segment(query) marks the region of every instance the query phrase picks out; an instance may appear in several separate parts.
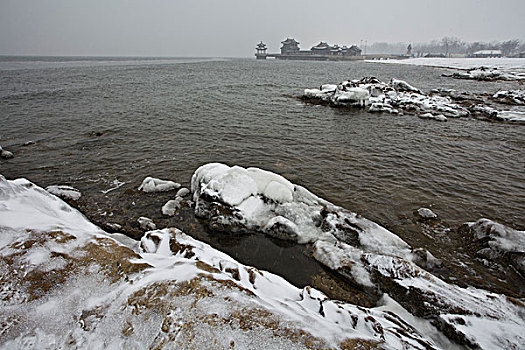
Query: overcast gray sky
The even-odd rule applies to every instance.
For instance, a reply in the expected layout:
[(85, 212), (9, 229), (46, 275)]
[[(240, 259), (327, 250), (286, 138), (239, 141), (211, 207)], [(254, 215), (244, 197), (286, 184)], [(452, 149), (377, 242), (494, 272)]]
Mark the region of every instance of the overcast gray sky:
[(270, 51), (278, 51), (281, 41), (287, 37), (295, 37), (301, 44), (301, 48), (308, 49), (321, 40), (341, 44), (359, 44), (361, 40), (367, 40), (369, 44), (380, 41), (393, 42), (421, 42), (453, 35), (467, 41), (483, 40), (525, 39), (525, 0), (374, 0), (370, 1), (316, 0), (144, 0), (0, 0), (0, 54), (41, 55), (113, 55), (245, 57), (253, 55), (255, 44), (261, 40), (267, 43)]

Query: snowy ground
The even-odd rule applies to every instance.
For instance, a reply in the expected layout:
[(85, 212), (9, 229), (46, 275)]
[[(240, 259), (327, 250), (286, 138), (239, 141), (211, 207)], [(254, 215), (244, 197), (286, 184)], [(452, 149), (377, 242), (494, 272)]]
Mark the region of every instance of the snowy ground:
[(0, 175), (0, 349), (110, 348), (157, 349), (187, 348), (196, 349), (324, 349), (366, 347), (385, 347), (391, 349), (433, 349), (452, 345), (437, 333), (427, 320), (410, 319), (412, 326), (403, 320), (406, 310), (386, 296), (380, 308), (366, 308), (330, 300), (322, 293), (309, 287), (300, 290), (279, 276), (239, 263), (227, 255), (172, 228), (147, 232), (140, 242), (119, 234), (107, 234), (57, 197), (24, 179), (8, 181)]
[[(423, 255), (389, 231), (366, 219), (337, 207), (277, 174), (255, 168), (246, 169), (215, 163), (199, 167), (191, 180), (198, 211), (206, 211), (212, 204), (223, 225), (228, 226), (228, 222), (263, 228), (264, 233), (286, 235), (300, 242), (314, 242), (314, 254), (328, 266), (343, 274), (352, 275), (357, 283), (373, 288), (378, 281), (382, 281), (381, 298), (375, 307), (363, 307), (331, 299), (312, 287), (298, 288), (277, 275), (241, 264), (229, 256), (173, 228), (148, 231), (139, 242), (120, 234), (108, 234), (88, 221), (84, 216), (57, 197), (24, 179), (9, 181), (0, 176), (0, 349), (102, 348), (289, 349), (295, 348), (327, 349), (379, 348), (396, 349), (452, 349), (460, 347), (447, 336), (466, 346), (484, 348), (520, 348), (525, 347), (523, 309), (521, 301), (475, 288), (463, 288), (445, 283), (412, 262), (423, 259), (428, 263), (434, 261), (428, 253)], [(506, 229), (487, 222), (474, 227), (494, 227), (489, 236), (495, 239), (497, 249), (505, 249), (525, 233)]]
[(427, 66), (447, 68), (460, 69), (465, 70), (483, 66), (496, 68), (508, 72), (525, 73), (525, 58), (410, 58), (412, 59), (394, 60), (370, 60), (366, 62), (382, 63)]

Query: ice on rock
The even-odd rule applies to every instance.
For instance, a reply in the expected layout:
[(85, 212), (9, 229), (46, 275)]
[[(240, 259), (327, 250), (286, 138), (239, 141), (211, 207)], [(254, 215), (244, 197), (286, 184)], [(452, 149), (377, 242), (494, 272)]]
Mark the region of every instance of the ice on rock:
[(501, 121), (511, 122), (512, 123), (525, 124), (525, 111), (498, 111), (496, 116), (494, 118)]
[(499, 91), (493, 95), (493, 99), (498, 100), (496, 101), (506, 103), (508, 104), (525, 105), (525, 90), (517, 89), (519, 90), (507, 90)]
[(335, 90), (332, 89), (323, 91), (315, 89), (306, 90), (303, 99), (309, 102), (318, 102), (335, 106), (363, 106), (370, 105), (368, 112), (383, 112), (393, 114), (400, 114), (409, 113), (419, 115), (428, 113), (433, 114), (432, 120), (445, 121), (447, 117), (456, 118), (470, 116), (469, 110), (455, 103), (448, 97), (433, 95), (427, 95), (403, 80), (393, 79), (388, 83), (382, 82), (373, 77), (366, 77), (359, 80), (347, 81), (339, 84)]
[(432, 113), (423, 113), (425, 114), (421, 114), (420, 113), (419, 118), (424, 119), (434, 119), (434, 117)]
[(356, 87), (347, 88), (336, 90), (332, 98), (332, 102), (336, 104), (349, 105), (355, 105), (364, 106), (368, 105), (370, 95), (368, 90), (362, 88)]
[(190, 190), (186, 188), (181, 188), (181, 190), (180, 188), (176, 194), (176, 197), (183, 197), (187, 196), (190, 192)]
[(392, 78), (388, 84), (396, 90), (402, 92), (414, 92), (422, 95), (422, 91), (416, 88), (409, 84), (405, 81), (398, 79)]
[(77, 189), (70, 186), (60, 185), (52, 185), (54, 186), (50, 186), (46, 187), (46, 191), (61, 198), (72, 200), (76, 201), (76, 200), (80, 199), (81, 195), (81, 192)]
[[(348, 240), (373, 251), (381, 251), (402, 256), (410, 256), (410, 246), (397, 236), (380, 226), (368, 220), (334, 205), (316, 196), (303, 187), (294, 185), (282, 176), (256, 168), (244, 169), (238, 166), (230, 167), (213, 163), (199, 167), (192, 178), (192, 189), (196, 206), (196, 215), (225, 223), (239, 225), (251, 230), (259, 230), (281, 238), (295, 240), (301, 243), (314, 242), (320, 239), (335, 240)], [(337, 227), (349, 227), (345, 232)]]
[(271, 172), (256, 168), (248, 168), (247, 171), (249, 174), (255, 181), (257, 185), (257, 191), (266, 198), (280, 203), (289, 202), (293, 200), (294, 185), (282, 176)]
[[(358, 284), (377, 286), (395, 297), (399, 304), (384, 295), (382, 307), (369, 308), (331, 300), (321, 292), (309, 287), (297, 288), (278, 276), (240, 263), (229, 256), (173, 228), (146, 232), (139, 243), (119, 234), (106, 234), (68, 204), (24, 179), (9, 181), (0, 176), (0, 258), (10, 262), (2, 265), (2, 271), (8, 278), (0, 279), (1, 305), (0, 324), (5, 325), (0, 342), (1, 348), (139, 348), (161, 345), (167, 348), (228, 348), (234, 338), (236, 348), (345, 348), (349, 346), (397, 349), (418, 349), (453, 348), (455, 344), (443, 337), (437, 337), (433, 324), (447, 335), (468, 346), (486, 348), (521, 348), (525, 347), (523, 309), (519, 301), (511, 302), (507, 297), (472, 288), (462, 288), (445, 283), (407, 260), (396, 256), (371, 253), (339, 241), (329, 234), (316, 241), (319, 258), (334, 269), (349, 267), (346, 271)], [(324, 227), (323, 218), (331, 214), (332, 229), (343, 226), (349, 237), (376, 226), (348, 213), (342, 215), (337, 208), (321, 209), (331, 205), (299, 186), (295, 186), (294, 201), (281, 204), (263, 201), (261, 195), (251, 196), (241, 204), (254, 215), (283, 206), (294, 212), (293, 204), (300, 204), (306, 213), (309, 207), (321, 208), (316, 223)], [(207, 183), (230, 167), (215, 164), (199, 168), (191, 181), (198, 200)], [(288, 220), (295, 223), (303, 214), (289, 215)], [(52, 270), (53, 284), (42, 275)], [(379, 233), (378, 242), (387, 238)], [(249, 322), (249, 329), (238, 325)], [(275, 329), (287, 330), (276, 335)], [(387, 241), (383, 244), (404, 244)], [(426, 320), (415, 316), (431, 317)]]
[(368, 110), (370, 112), (384, 112), (393, 114), (397, 114), (398, 112), (397, 110), (393, 108), (390, 104), (386, 103), (376, 102), (371, 104)]
[(10, 159), (14, 157), (13, 153), (4, 149), (0, 146), (0, 158), (6, 159)]
[(465, 224), (473, 235), (475, 239), (480, 240), (488, 238), (489, 239), (488, 244), (491, 248), (503, 252), (525, 253), (525, 231), (519, 231), (495, 222), (491, 220), (483, 218), (475, 222)]
[[(139, 348), (160, 345), (169, 348), (210, 348), (211, 338), (213, 348), (228, 348), (234, 338), (236, 348), (342, 348), (348, 344), (381, 346), (393, 349), (426, 349), (434, 347), (433, 341), (388, 309), (365, 308), (329, 299), (321, 292), (309, 287), (297, 288), (279, 276), (241, 264), (227, 255), (174, 229), (153, 230), (143, 236), (138, 247), (136, 241), (105, 233), (64, 202), (25, 180), (8, 181), (0, 177), (0, 198), (5, 207), (0, 213), (0, 255), (12, 262), (2, 267), (11, 278), (0, 280), (3, 311), (0, 315), (0, 324), (5, 325), (0, 342), (1, 348)], [(55, 265), (52, 276), (56, 284), (41, 276), (51, 261), (65, 260), (63, 265)], [(30, 212), (36, 216), (30, 221), (22, 220)], [(242, 322), (250, 322), (249, 330), (238, 325)], [(276, 334), (274, 329), (286, 329), (284, 333)], [(61, 231), (45, 231), (53, 228)]]
[(452, 78), (474, 80), (487, 81), (506, 80), (510, 81), (515, 80), (525, 80), (524, 76), (516, 74), (509, 72), (505, 72), (496, 68), (492, 67), (485, 67), (483, 66), (469, 69), (465, 72), (455, 72), (451, 74), (443, 74), (443, 76), (452, 77)]
[(257, 194), (258, 190), (258, 187), (256, 182), (246, 169), (236, 166), (234, 166), (221, 174), (213, 178), (207, 185), (205, 192), (209, 195), (217, 198), (232, 206), (238, 205), (251, 196)]
[(181, 186), (180, 184), (175, 182), (151, 177), (146, 177), (138, 189), (139, 191), (141, 190), (145, 192), (161, 192), (175, 190), (179, 189)]
[(138, 221), (140, 228), (145, 231), (151, 230), (155, 230), (156, 228), (156, 226), (152, 219), (145, 217), (139, 217), (137, 221)]
[(178, 208), (179, 210), (184, 199), (181, 197), (177, 197), (173, 200), (170, 200), (165, 203), (161, 209), (163, 215), (169, 216), (173, 216)]
[(431, 210), (427, 208), (419, 208), (417, 211), (418, 216), (423, 219), (436, 219), (437, 217), (437, 215)]
[(443, 114), (439, 114), (434, 116), (434, 120), (442, 122), (446, 122), (448, 120)]

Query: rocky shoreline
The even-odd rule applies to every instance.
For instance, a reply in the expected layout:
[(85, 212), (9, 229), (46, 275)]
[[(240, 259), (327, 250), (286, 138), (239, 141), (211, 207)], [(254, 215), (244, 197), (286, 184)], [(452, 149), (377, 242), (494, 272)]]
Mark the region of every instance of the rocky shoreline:
[[(180, 186), (170, 186), (166, 192), (145, 192), (141, 189), (124, 191), (108, 215), (90, 215), (94, 209), (85, 196), (76, 199), (65, 196), (64, 192), (57, 193), (94, 219), (95, 223), (109, 232), (118, 232), (143, 241), (143, 250), (155, 253), (166, 234), (174, 236), (166, 230), (157, 238), (149, 232), (152, 227), (144, 226), (132, 218), (145, 215), (151, 217), (157, 228), (175, 227), (196, 237), (208, 238), (234, 234), (240, 237), (262, 234), (282, 242), (290, 241), (325, 266), (326, 272), (313, 277), (312, 284), (330, 297), (366, 307), (378, 308), (383, 304), (386, 295), (404, 308), (410, 314), (431, 323), (453, 342), (471, 347), (489, 348), (479, 334), (490, 318), (495, 338), (503, 338), (510, 344), (522, 344), (524, 340), (508, 330), (523, 322), (523, 305), (520, 299), (523, 294), (525, 257), (522, 231), (513, 230), (485, 219), (447, 230), (447, 236), (456, 236), (462, 243), (462, 256), (457, 265), (447, 256), (435, 256), (423, 247), (412, 247), (391, 232), (356, 214), (334, 205), (314, 195), (304, 188), (293, 184), (281, 176), (254, 168), (247, 169), (212, 163), (197, 169), (191, 183), (193, 197), (179, 191)], [(413, 219), (431, 231), (443, 231), (444, 222), (420, 209)], [(180, 198), (172, 216), (163, 214), (160, 207), (174, 198)], [(178, 254), (181, 248), (172, 248), (170, 254)], [(469, 268), (461, 267), (466, 261)]]

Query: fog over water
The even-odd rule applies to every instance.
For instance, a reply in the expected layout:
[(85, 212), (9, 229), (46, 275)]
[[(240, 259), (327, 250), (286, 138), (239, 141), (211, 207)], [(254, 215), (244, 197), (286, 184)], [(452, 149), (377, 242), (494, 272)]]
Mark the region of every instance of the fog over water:
[(296, 38), (306, 50), (321, 40), (342, 45), (379, 42), (422, 42), (449, 36), (455, 36), (467, 41), (486, 41), (512, 39), (525, 39), (525, 3), (520, 0), (508, 0), (422, 1), (418, 0), (361, 2), (337, 0), (326, 2), (303, 0), (278, 1), (272, 0), (263, 2), (228, 0), (223, 1), (115, 0), (110, 1), (28, 0), (1, 0), (0, 5), (0, 55), (107, 55), (241, 57), (252, 57), (254, 44), (262, 40), (268, 44), (270, 51), (277, 51), (282, 40), (288, 36)]

